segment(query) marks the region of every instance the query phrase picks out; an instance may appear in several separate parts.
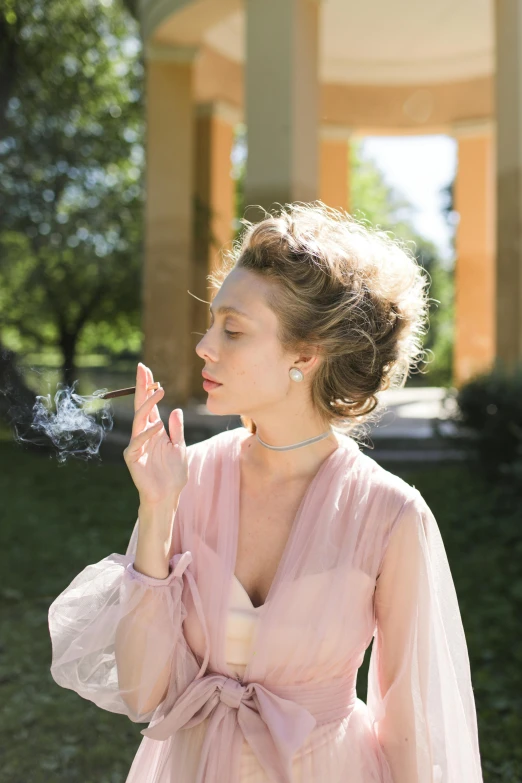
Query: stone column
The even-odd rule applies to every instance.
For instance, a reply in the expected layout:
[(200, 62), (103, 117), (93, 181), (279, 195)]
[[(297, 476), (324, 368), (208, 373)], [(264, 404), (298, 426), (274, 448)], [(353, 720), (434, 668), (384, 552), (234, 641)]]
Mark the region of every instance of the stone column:
[(496, 355), (506, 367), (513, 368), (517, 362), (522, 362), (522, 66), (522, 5), (519, 0), (495, 0), (496, 70), (496, 93), (497, 141), (496, 145), (498, 222), (497, 227), (497, 314)]
[[(231, 176), (231, 158), (235, 127), (240, 118), (237, 110), (227, 104), (218, 102), (201, 104), (196, 107), (194, 171), (195, 196), (194, 247), (191, 293), (208, 303), (213, 293), (207, 276), (222, 264), (222, 252), (230, 249), (234, 234), (235, 200), (235, 183)], [(191, 296), (192, 307), (191, 328), (192, 363), (191, 386), (191, 397), (205, 401), (207, 395), (202, 388), (202, 362), (194, 351), (209, 323), (209, 306)]]
[(490, 369), (495, 359), (496, 328), (495, 239), (496, 212), (494, 135), (490, 123), (480, 125), (455, 128), (458, 144), (458, 167), (454, 192), (455, 208), (460, 216), (456, 238), (455, 313), (454, 383), (459, 386), (478, 373)]
[(326, 204), (337, 209), (350, 211), (350, 192), (349, 183), (350, 171), (349, 167), (350, 137), (350, 131), (346, 128), (330, 126), (322, 126), (320, 133), (320, 177), (319, 198)]
[[(318, 28), (319, 0), (246, 0), (246, 86), (245, 93), (248, 140), (248, 156), (245, 189), (245, 206), (260, 204), (265, 210), (275, 206), (274, 202), (310, 201), (318, 198), (318, 125), (319, 103), (318, 66)], [(251, 220), (260, 219), (259, 210), (249, 209), (244, 216)]]
[(193, 110), (192, 95), (193, 61), (197, 49), (150, 45), (146, 49), (146, 184), (145, 237), (142, 304), (142, 320), (144, 336), (143, 360), (165, 388), (164, 404), (176, 407), (186, 403), (190, 388), (190, 362), (192, 301), (188, 291), (192, 283), (193, 177)]

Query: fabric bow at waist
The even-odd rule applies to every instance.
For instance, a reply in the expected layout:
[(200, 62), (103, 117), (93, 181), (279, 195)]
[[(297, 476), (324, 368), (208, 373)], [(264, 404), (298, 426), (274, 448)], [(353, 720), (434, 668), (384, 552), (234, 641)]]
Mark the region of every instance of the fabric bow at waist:
[[(257, 682), (244, 684), (233, 678), (219, 674), (208, 674), (193, 681), (177, 700), (169, 713), (155, 725), (141, 731), (143, 735), (156, 740), (165, 740), (181, 728), (189, 728), (210, 717), (202, 748), (201, 757), (195, 783), (220, 783), (237, 780), (239, 760), (243, 738), (247, 741), (259, 762), (271, 779), (280, 783), (292, 783), (292, 758), (316, 725), (343, 718), (351, 713), (356, 699), (354, 676), (340, 678), (327, 682), (280, 686), (271, 690)], [(227, 737), (232, 737), (233, 747), (222, 747)]]

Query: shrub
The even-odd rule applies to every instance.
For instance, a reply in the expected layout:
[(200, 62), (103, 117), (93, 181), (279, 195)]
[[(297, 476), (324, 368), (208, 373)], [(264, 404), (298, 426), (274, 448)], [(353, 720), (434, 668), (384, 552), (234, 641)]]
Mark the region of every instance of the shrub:
[(490, 371), (477, 375), (459, 389), (456, 396), (457, 412), (452, 419), (458, 427), (466, 430), (471, 436), (468, 441), (471, 453), (486, 478), (496, 479), (505, 478), (522, 489), (522, 364), (509, 372), (499, 361)]

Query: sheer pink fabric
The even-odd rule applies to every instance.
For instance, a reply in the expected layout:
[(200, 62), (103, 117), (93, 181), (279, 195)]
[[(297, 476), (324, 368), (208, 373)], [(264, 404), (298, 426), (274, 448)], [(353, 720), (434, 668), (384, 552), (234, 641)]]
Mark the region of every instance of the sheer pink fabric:
[[(137, 522), (125, 555), (114, 554), (84, 569), (49, 607), (49, 626), (53, 649), (51, 673), (57, 683), (111, 711), (127, 714), (132, 721), (148, 723), (126, 783), (267, 783), (480, 783), (482, 779), (475, 710), (465, 638), (450, 570), (436, 521), (419, 492), (360, 452), (354, 440), (336, 432), (340, 445), (322, 464), (309, 486), (295, 518), (290, 537), (264, 605), (256, 609), (234, 575), (238, 534), (241, 442), (250, 434), (240, 427), (188, 447), (189, 477), (176, 513), (170, 575), (164, 580), (149, 579), (132, 568), (137, 539)], [(366, 704), (356, 696), (357, 671), (374, 635)]]

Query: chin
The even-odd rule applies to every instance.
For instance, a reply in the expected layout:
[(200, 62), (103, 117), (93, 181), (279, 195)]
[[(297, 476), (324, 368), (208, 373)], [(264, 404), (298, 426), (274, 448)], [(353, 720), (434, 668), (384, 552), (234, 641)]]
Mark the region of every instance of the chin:
[(234, 411), (229, 410), (229, 406), (226, 401), (219, 401), (213, 398), (212, 393), (209, 393), (205, 405), (208, 410), (216, 415), (225, 415), (234, 413)]
[(221, 400), (214, 399), (212, 394), (209, 394), (205, 404), (208, 411), (214, 415), (219, 416), (224, 416), (229, 415), (238, 416), (244, 415), (249, 416), (249, 414), (243, 414), (237, 411), (242, 406), (232, 405), (226, 400), (221, 399)]

